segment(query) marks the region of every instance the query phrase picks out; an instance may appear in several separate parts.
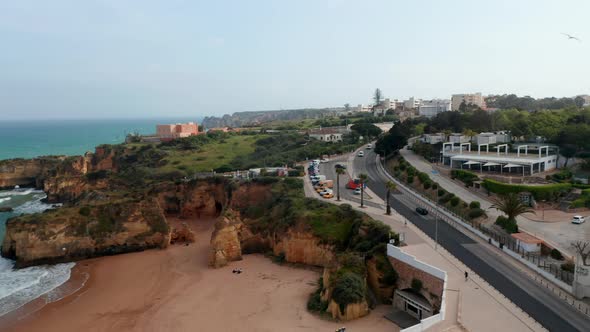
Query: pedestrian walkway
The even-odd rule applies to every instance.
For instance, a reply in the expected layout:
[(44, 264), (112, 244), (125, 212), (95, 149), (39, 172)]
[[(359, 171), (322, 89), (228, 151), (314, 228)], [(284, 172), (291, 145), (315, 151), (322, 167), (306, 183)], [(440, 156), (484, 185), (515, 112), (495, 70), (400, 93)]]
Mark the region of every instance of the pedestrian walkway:
[[(546, 331), (543, 327), (463, 264), (440, 246), (435, 250), (434, 241), (399, 214), (392, 209), (392, 216), (384, 215), (385, 209), (371, 206), (360, 208), (358, 203), (343, 199), (339, 202), (334, 199), (324, 201), (334, 204), (349, 204), (354, 208), (366, 213), (373, 218), (381, 221), (390, 226), (395, 232), (404, 234), (406, 246), (402, 247), (404, 251), (427, 263), (447, 272), (448, 280), (447, 289), (445, 289), (446, 312), (444, 321), (432, 327), (428, 331), (480, 331), (484, 332), (511, 331)], [(307, 176), (304, 187), (306, 196), (321, 199), (315, 192)], [(374, 202), (384, 207), (384, 201), (379, 197), (375, 195)], [(465, 282), (464, 275), (465, 270), (469, 272), (469, 280)]]

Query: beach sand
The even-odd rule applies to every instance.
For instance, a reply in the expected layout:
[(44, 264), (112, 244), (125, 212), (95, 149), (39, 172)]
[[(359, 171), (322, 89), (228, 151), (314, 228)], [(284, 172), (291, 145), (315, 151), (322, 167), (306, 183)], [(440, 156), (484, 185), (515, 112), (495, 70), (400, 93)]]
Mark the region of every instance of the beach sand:
[[(390, 306), (380, 306), (368, 316), (352, 322), (335, 322), (319, 318), (306, 310), (307, 297), (315, 290), (320, 271), (316, 269), (302, 268), (276, 264), (262, 255), (246, 255), (243, 260), (219, 269), (208, 268), (209, 242), (214, 220), (191, 220), (189, 224), (196, 235), (196, 242), (188, 246), (177, 244), (163, 250), (153, 250), (81, 261), (72, 273), (72, 281), (63, 286), (75, 288), (85, 281), (84, 286), (67, 297), (40, 308), (19, 311), (19, 317), (11, 317), (10, 325), (4, 322), (0, 330), (13, 331), (241, 331), (331, 331), (345, 325), (348, 331), (398, 331), (397, 327), (382, 317)], [(231, 273), (234, 268), (242, 268), (243, 274)]]

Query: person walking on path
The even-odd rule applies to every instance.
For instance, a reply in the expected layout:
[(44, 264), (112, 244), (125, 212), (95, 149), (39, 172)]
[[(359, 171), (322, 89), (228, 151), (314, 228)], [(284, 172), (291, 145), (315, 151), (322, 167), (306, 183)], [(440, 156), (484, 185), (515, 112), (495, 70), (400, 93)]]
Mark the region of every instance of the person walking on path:
[(468, 281), (468, 273), (466, 270), (464, 274), (465, 276), (465, 281)]

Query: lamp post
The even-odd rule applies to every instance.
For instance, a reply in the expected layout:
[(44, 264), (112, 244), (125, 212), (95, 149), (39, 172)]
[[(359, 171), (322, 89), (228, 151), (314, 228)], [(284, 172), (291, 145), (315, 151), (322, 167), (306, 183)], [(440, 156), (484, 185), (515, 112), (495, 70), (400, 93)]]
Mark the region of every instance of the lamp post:
[[(435, 250), (437, 250), (438, 244), (438, 211), (435, 211)], [(436, 196), (436, 200), (435, 209), (438, 204), (438, 187), (437, 185)]]

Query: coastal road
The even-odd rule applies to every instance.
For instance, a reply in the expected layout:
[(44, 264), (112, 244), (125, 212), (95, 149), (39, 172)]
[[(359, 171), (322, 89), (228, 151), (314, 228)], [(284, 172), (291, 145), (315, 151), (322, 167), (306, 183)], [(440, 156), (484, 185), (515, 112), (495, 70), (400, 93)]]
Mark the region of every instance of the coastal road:
[[(590, 319), (538, 284), (526, 274), (518, 269), (511, 268), (510, 258), (495, 253), (489, 245), (475, 241), (446, 223), (438, 221), (438, 238), (439, 244), (452, 254), (546, 328), (551, 331), (590, 331)], [(431, 216), (421, 217), (413, 211), (418, 203), (405, 194), (394, 194), (391, 204), (394, 209), (432, 238), (435, 239), (435, 222)], [(374, 152), (365, 150), (365, 157), (355, 157), (352, 164), (355, 174), (366, 173), (369, 177), (368, 187), (377, 195), (384, 197), (386, 189), (384, 184), (387, 180), (386, 176), (379, 171), (376, 162), (376, 156)], [(341, 193), (349, 194), (349, 190), (341, 189)], [(328, 173), (328, 166), (324, 167)]]

